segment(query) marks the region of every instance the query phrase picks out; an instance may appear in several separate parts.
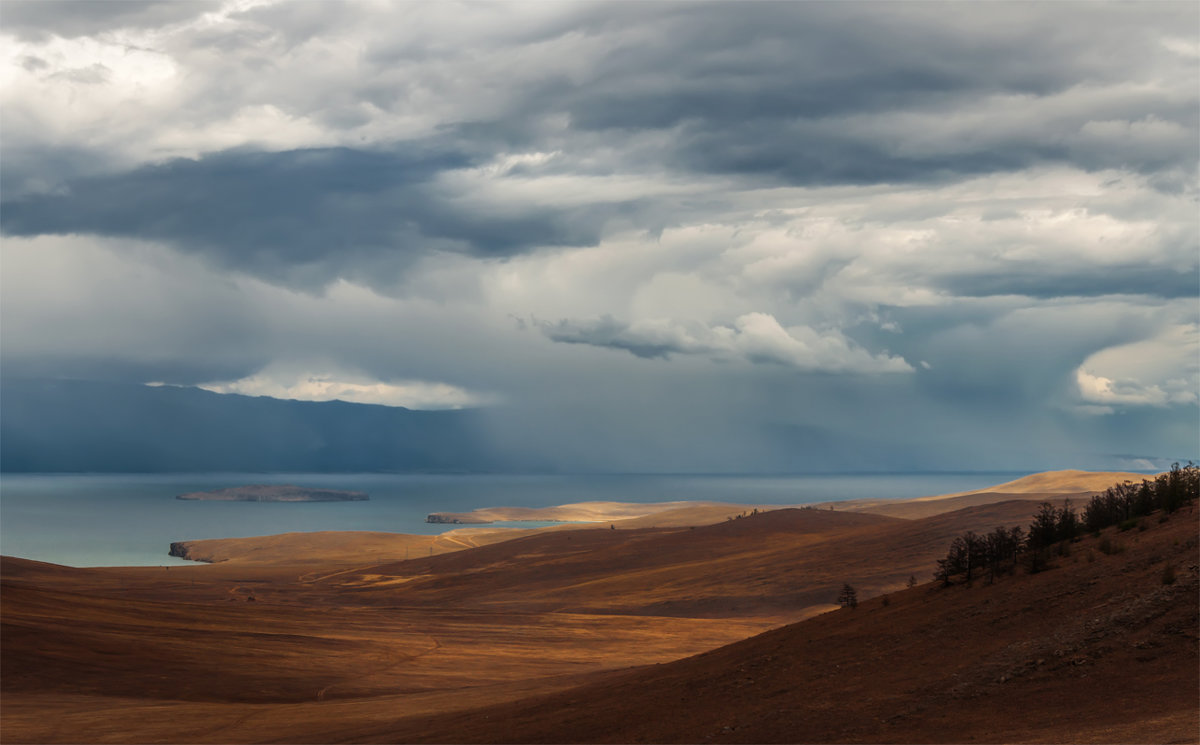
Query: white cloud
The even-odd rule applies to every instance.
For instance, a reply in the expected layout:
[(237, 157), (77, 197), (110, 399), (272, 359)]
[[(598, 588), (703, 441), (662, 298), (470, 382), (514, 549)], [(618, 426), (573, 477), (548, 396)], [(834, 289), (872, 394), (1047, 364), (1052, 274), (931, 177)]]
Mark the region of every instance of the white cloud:
[(1167, 394), (1157, 385), (1146, 385), (1134, 380), (1116, 380), (1092, 374), (1080, 368), (1076, 373), (1076, 381), (1081, 397), (1086, 401), (1099, 404), (1116, 404), (1161, 406), (1167, 404)]
[(774, 362), (802, 371), (872, 373), (912, 372), (913, 368), (903, 359), (885, 353), (873, 354), (859, 346), (835, 329), (819, 331), (807, 326), (793, 326), (785, 329), (774, 316), (763, 313), (749, 313), (735, 320), (733, 334), (722, 328), (713, 329), (716, 335), (749, 360)]
[(198, 386), (211, 392), (307, 401), (340, 401), (401, 407), (412, 409), (458, 409), (495, 403), (494, 397), (469, 391), (446, 383), (423, 381), (375, 381), (365, 376), (342, 373), (287, 373), (276, 365), (253, 375), (234, 381), (205, 383)]
[(1090, 355), (1076, 371), (1075, 378), (1080, 397), (1086, 403), (1110, 407), (1119, 405), (1160, 407), (1193, 404), (1200, 400), (1200, 325), (1183, 323), (1166, 326), (1151, 338), (1107, 348)]
[(855, 343), (837, 329), (817, 330), (803, 325), (784, 328), (774, 316), (759, 311), (738, 316), (730, 325), (708, 326), (693, 322), (682, 322), (669, 319), (649, 319), (623, 324), (610, 316), (581, 320), (564, 320), (557, 323), (540, 323), (541, 330), (553, 341), (622, 350), (643, 358), (668, 358), (674, 355), (697, 355), (725, 361), (733, 360), (781, 365), (802, 372), (853, 373), (867, 374), (912, 372), (913, 368), (904, 359), (885, 353), (873, 354)]

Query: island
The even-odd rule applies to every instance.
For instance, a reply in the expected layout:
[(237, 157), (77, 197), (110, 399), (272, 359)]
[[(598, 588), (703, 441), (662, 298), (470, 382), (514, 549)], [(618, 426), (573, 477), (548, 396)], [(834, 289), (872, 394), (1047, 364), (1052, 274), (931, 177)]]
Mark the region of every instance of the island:
[(183, 500), (206, 501), (284, 502), (321, 502), (364, 501), (370, 498), (365, 492), (324, 489), (314, 489), (292, 485), (246, 485), (203, 492), (195, 492), (178, 495), (176, 499)]
[(431, 513), (426, 518), (425, 522), (433, 524), (489, 524), (496, 521), (491, 519), (472, 518), (463, 513)]

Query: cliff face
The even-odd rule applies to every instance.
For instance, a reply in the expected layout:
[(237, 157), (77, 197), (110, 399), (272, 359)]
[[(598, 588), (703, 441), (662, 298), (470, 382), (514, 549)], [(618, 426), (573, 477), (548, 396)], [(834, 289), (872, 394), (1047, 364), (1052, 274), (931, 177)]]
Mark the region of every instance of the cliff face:
[(207, 563), (211, 563), (208, 559), (196, 558), (189, 555), (189, 547), (187, 542), (171, 542), (168, 554), (170, 556), (176, 557), (189, 560), (199, 561)]

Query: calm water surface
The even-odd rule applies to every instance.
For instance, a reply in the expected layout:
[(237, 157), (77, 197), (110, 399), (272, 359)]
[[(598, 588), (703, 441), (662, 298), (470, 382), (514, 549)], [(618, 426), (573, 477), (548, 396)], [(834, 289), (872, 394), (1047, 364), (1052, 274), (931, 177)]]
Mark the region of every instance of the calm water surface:
[[(73, 566), (159, 565), (192, 563), (166, 556), (171, 541), (325, 530), (364, 530), (433, 535), (456, 527), (424, 523), (425, 515), (438, 511), (467, 511), (481, 507), (506, 506), (542, 507), (574, 502), (603, 500), (637, 502), (693, 500), (779, 505), (863, 498), (908, 498), (976, 489), (1012, 480), (1025, 473), (992, 473), (783, 476), (587, 475), (238, 474), (0, 474), (0, 553)], [(366, 491), (370, 501), (310, 503), (202, 502), (175, 500), (177, 494), (255, 483), (294, 484), (311, 487)]]

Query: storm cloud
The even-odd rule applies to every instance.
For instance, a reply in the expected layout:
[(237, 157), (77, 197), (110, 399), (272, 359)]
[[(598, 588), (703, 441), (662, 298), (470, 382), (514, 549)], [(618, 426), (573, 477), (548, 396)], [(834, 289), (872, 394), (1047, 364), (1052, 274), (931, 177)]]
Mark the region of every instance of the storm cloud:
[(0, 114), (3, 369), (10, 374), (149, 382), (307, 398), (335, 395), (431, 408), (483, 406), (500, 439), (577, 468), (769, 469), (852, 467), (855, 455), (799, 458), (795, 451), (822, 442), (875, 451), (888, 468), (1129, 466), (1112, 452), (1164, 459), (1196, 456), (1200, 341), (1200, 186), (1200, 12), (1194, 3), (1118, 4), (728, 3), (301, 4), (234, 0), (210, 3), (5, 3)]
[(285, 151), (276, 153), (225, 151), (193, 160), (179, 159), (122, 173), (65, 182), (61, 191), (26, 195), (4, 203), (0, 225), (8, 235), (89, 234), (159, 240), (214, 258), (219, 264), (269, 278), (304, 284), (304, 278), (316, 271), (322, 284), (341, 276), (369, 281), (374, 271), (400, 272), (416, 255), (438, 251), (457, 251), (485, 257), (503, 256), (546, 245), (567, 246), (596, 244), (608, 217), (621, 211), (621, 204), (559, 208), (529, 204), (492, 209), (486, 204), (465, 205), (435, 181), (440, 173), (470, 167), (472, 158), (462, 153), (429, 151), (418, 143), (403, 152), (366, 152), (341, 148)]

